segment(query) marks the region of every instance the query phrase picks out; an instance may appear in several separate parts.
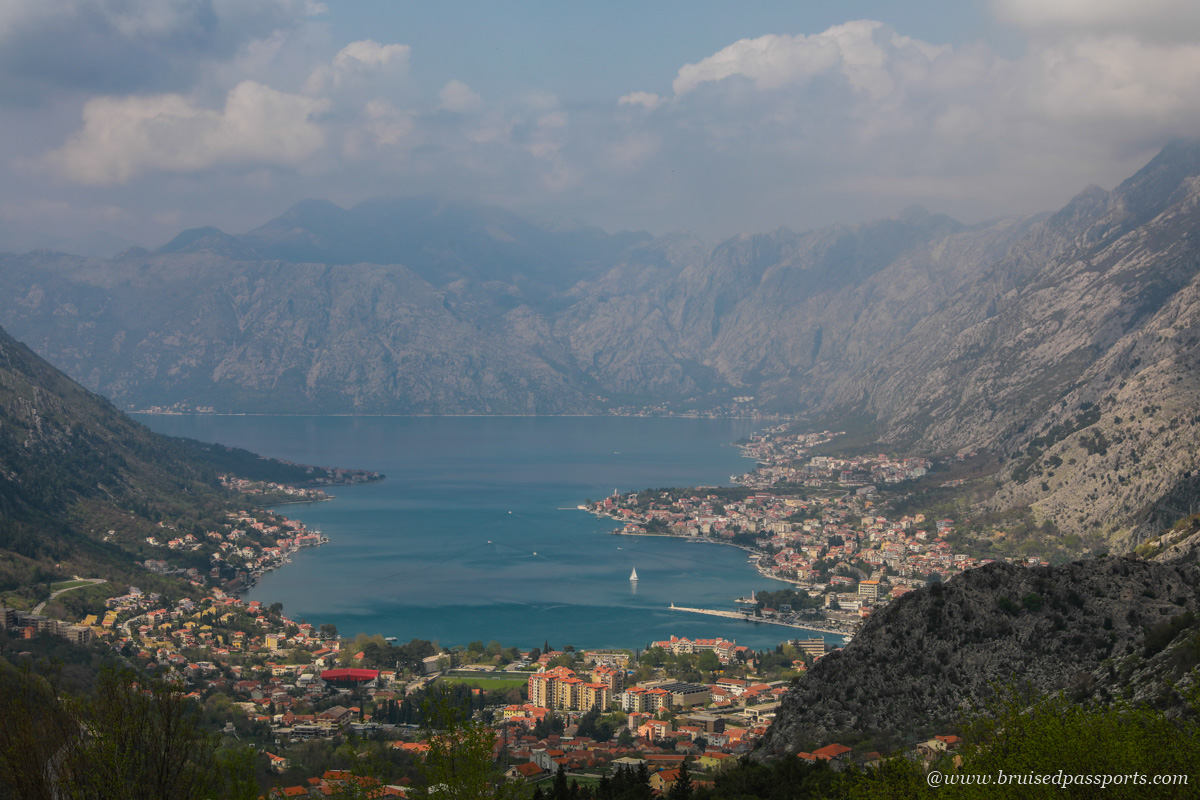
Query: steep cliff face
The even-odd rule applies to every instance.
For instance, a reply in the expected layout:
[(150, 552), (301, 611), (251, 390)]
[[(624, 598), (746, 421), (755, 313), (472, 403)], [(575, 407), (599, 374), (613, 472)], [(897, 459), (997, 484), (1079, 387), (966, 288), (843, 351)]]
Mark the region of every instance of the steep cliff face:
[[(631, 233), (607, 238), (589, 228), (547, 234), (498, 214), (419, 213), (420, 208), (386, 206), (405, 223), (396, 228), (335, 212), (321, 225), (323, 204), (307, 202), (260, 230), (236, 237), (209, 228), (185, 232), (157, 253), (131, 252), (107, 262), (39, 252), (7, 259), (0, 274), (0, 290), (17, 300), (0, 313), (16, 333), (86, 385), (130, 407), (186, 401), (227, 410), (386, 413), (568, 413), (599, 410), (607, 403), (689, 402), (704, 408), (739, 393), (761, 393), (763, 404), (789, 410), (822, 399), (818, 378), (804, 377), (807, 369), (830, 375), (869, 361), (871, 354), (905, 332), (981, 261), (1002, 252), (1024, 229), (1010, 222), (968, 232), (948, 218), (912, 210), (901, 218), (853, 228), (835, 227), (801, 235), (786, 231), (732, 239), (711, 250), (685, 235), (650, 241)], [(338, 263), (335, 253), (397, 259), (391, 263)], [(268, 256), (307, 257), (322, 264), (266, 260)], [(422, 220), (441, 233), (421, 232)]]
[(738, 236), (711, 247), (685, 235), (608, 234), (584, 227), (549, 229), (493, 209), (426, 198), (374, 201), (349, 210), (309, 200), (257, 230), (234, 237), (211, 228), (186, 232), (158, 252), (131, 251), (106, 262), (37, 252), (0, 260), (0, 322), (79, 381), (128, 408), (188, 402), (228, 410), (321, 413), (587, 413), (622, 404), (705, 409), (748, 395), (759, 408), (868, 422), (885, 445), (931, 453), (990, 448), (1006, 460), (1006, 485), (994, 507), (1028, 506), (1065, 532), (1141, 539), (1168, 517), (1163, 497), (1187, 498), (1196, 463), (1197, 316), (1200, 312), (1200, 144), (1179, 142), (1111, 192), (1091, 186), (1056, 214), (966, 228), (947, 217), (911, 208), (896, 219), (816, 230)]
[[(1128, 380), (1139, 366), (1122, 356), (1144, 338), (1156, 339), (1164, 321), (1190, 313), (1200, 257), (1195, 238), (1200, 197), (1196, 166), (1200, 147), (1180, 145), (1169, 149), (1111, 193), (1090, 189), (1012, 248), (1010, 253), (966, 281), (945, 304), (859, 378), (856, 389), (874, 388), (868, 409), (883, 419), (892, 440), (914, 439), (933, 449), (992, 446), (1013, 454), (1038, 433), (1030, 427), (1030, 413), (1057, 420), (1051, 409), (1086, 384), (1094, 385), (1080, 402), (1096, 401), (1109, 390), (1105, 379)], [(1175, 347), (1191, 347), (1186, 336)]]
[(1200, 628), (1195, 619), (1200, 569), (1193, 563), (1157, 563), (1110, 557), (1045, 568), (1025, 568), (997, 563), (965, 573), (948, 582), (908, 594), (871, 618), (844, 649), (824, 657), (786, 694), (764, 744), (765, 752), (787, 752), (828, 743), (847, 733), (904, 736), (951, 726), (970, 708), (984, 702), (998, 687), (1027, 685), (1040, 692), (1066, 691), (1078, 699), (1124, 697), (1171, 707), (1195, 680), (1194, 668), (1200, 659)]

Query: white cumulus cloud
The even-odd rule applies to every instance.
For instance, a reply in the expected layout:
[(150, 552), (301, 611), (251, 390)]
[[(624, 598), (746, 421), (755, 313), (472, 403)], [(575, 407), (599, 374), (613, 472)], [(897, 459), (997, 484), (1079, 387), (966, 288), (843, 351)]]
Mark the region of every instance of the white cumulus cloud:
[(326, 137), (313, 118), (327, 107), (326, 101), (280, 92), (258, 83), (244, 81), (229, 91), (223, 109), (209, 109), (198, 106), (193, 100), (177, 94), (142, 97), (101, 97), (88, 101), (83, 110), (83, 127), (60, 148), (47, 154), (46, 159), (63, 178), (76, 183), (98, 185), (122, 183), (147, 171), (195, 172), (217, 166), (240, 165), (298, 165), (322, 148)]
[(440, 108), (449, 111), (457, 113), (466, 113), (478, 110), (483, 106), (483, 99), (467, 85), (457, 80), (450, 80), (439, 92)]
[(896, 34), (878, 21), (859, 20), (832, 27), (821, 33), (810, 35), (767, 35), (753, 39), (739, 40), (697, 63), (682, 66), (672, 86), (676, 94), (683, 95), (705, 84), (735, 77), (747, 78), (756, 90), (770, 90), (803, 84), (821, 75), (840, 75), (856, 89), (880, 98), (894, 88), (897, 75), (894, 67), (902, 62), (918, 65), (930, 63), (949, 51), (949, 47), (940, 47)]
[(383, 44), (370, 40), (361, 40), (346, 45), (334, 57), (330, 63), (320, 65), (313, 70), (306, 85), (306, 91), (311, 94), (320, 94), (338, 91), (360, 91), (364, 88), (382, 82), (401, 80), (407, 76), (411, 49), (410, 45), (398, 44)]

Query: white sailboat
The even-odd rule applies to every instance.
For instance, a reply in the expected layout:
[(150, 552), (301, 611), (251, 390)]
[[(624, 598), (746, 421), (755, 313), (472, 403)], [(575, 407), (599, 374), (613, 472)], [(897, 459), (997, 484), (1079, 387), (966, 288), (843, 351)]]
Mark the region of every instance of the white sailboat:
[(631, 573), (629, 580), (636, 583), (639, 579), (636, 571), (636, 567), (634, 567)]

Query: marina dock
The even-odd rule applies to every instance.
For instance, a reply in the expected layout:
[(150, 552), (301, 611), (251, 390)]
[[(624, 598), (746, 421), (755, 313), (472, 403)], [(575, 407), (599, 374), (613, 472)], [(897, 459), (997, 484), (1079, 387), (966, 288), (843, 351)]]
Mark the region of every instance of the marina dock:
[(848, 638), (852, 635), (851, 631), (838, 630), (782, 621), (754, 616), (750, 614), (733, 611), (726, 611), (678, 606), (672, 603), (669, 610), (688, 612), (741, 620), (752, 623), (760, 623), (825, 633), (831, 633), (844, 636)]

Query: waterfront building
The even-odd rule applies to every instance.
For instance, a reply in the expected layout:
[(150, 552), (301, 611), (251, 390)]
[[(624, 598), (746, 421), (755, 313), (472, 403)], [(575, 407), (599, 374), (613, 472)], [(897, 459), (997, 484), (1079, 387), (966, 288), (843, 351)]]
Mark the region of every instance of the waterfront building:
[(531, 674), (528, 680), (529, 703), (537, 707), (556, 710), (575, 710), (588, 711), (595, 707), (606, 709), (613, 696), (611, 689), (602, 682), (586, 682), (577, 676), (574, 671), (564, 667), (557, 667)]
[(677, 637), (672, 635), (669, 640), (653, 642), (651, 646), (661, 648), (676, 655), (685, 654), (693, 654), (708, 651), (714, 652), (722, 663), (729, 663), (735, 656), (738, 651), (747, 651), (746, 647), (739, 647), (736, 642), (720, 638), (691, 640), (686, 637)]

